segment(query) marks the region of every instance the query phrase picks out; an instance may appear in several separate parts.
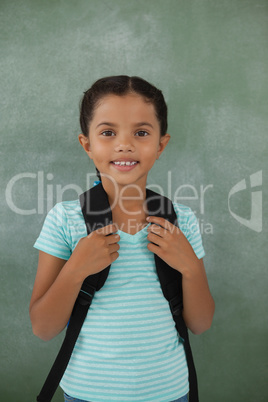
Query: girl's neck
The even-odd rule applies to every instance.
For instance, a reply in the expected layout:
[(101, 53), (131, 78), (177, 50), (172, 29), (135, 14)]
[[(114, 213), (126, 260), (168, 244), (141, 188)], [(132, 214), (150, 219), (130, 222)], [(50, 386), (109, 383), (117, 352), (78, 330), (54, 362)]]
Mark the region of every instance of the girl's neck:
[(145, 207), (146, 191), (146, 186), (128, 185), (123, 185), (114, 184), (110, 181), (103, 180), (102, 185), (108, 196), (109, 203), (112, 211), (113, 222), (124, 232), (134, 235), (144, 227), (148, 225), (146, 219), (148, 215)]
[(104, 189), (107, 193), (111, 209), (116, 209), (117, 211), (121, 210), (124, 215), (131, 215), (144, 214), (144, 203), (146, 199), (146, 183), (141, 186), (136, 184), (122, 185), (108, 181), (103, 180), (102, 183)]

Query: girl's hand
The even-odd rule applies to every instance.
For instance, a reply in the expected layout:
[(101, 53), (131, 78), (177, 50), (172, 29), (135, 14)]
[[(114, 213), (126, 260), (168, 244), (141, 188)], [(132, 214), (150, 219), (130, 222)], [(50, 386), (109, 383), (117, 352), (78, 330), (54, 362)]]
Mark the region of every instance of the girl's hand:
[(151, 216), (146, 219), (152, 224), (148, 228), (149, 233), (147, 237), (150, 242), (148, 245), (148, 249), (157, 255), (173, 268), (180, 272), (181, 274), (185, 275), (192, 269), (193, 265), (199, 265), (199, 261), (190, 244), (180, 229), (165, 219), (160, 217)]
[(115, 224), (111, 224), (91, 232), (91, 233), (87, 236), (79, 240), (78, 244), (77, 244), (69, 261), (75, 267), (76, 273), (81, 275), (83, 280), (89, 275), (95, 274), (101, 271), (117, 259), (119, 255), (118, 251), (120, 247), (118, 243), (120, 236), (117, 234), (112, 234), (118, 230)]

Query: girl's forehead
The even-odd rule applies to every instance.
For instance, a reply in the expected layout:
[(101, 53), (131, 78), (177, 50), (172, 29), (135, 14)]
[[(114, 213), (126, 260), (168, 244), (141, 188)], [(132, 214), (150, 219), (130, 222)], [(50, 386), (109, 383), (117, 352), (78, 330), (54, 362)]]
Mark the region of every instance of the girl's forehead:
[(122, 96), (112, 94), (102, 97), (99, 101), (95, 108), (93, 119), (98, 119), (104, 115), (118, 117), (125, 115), (133, 118), (136, 117), (143, 116), (155, 120), (156, 118), (155, 108), (153, 104), (140, 95), (135, 93), (130, 93)]
[(98, 107), (105, 104), (111, 106), (116, 105), (122, 103), (141, 104), (139, 105), (144, 106), (144, 104), (152, 104), (147, 101), (146, 102), (146, 98), (136, 93), (128, 93), (123, 95), (109, 94), (102, 97), (100, 99), (97, 106)]

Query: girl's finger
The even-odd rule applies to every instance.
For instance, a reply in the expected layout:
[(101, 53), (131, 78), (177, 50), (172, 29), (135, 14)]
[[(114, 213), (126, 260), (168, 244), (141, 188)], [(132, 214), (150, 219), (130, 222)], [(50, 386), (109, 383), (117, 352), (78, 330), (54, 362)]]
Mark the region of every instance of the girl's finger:
[(118, 251), (120, 247), (119, 244), (112, 244), (112, 246), (111, 244), (109, 248), (110, 254), (114, 253)]
[(158, 246), (152, 243), (148, 243), (147, 247), (149, 251), (150, 251), (155, 254), (158, 255), (161, 253), (161, 248)]
[(120, 236), (117, 234), (112, 234), (108, 236), (107, 235), (106, 242), (109, 245), (116, 243), (118, 243), (119, 239), (120, 241)]
[(168, 231), (168, 230), (156, 224), (153, 224), (149, 226), (147, 230), (148, 230), (149, 234), (150, 232), (155, 234), (163, 238), (167, 235)]
[(159, 247), (163, 247), (165, 242), (164, 242), (163, 238), (151, 232), (151, 233), (148, 234), (147, 239), (152, 243), (158, 246)]
[(116, 251), (110, 254), (110, 256), (113, 263), (119, 256), (119, 253)]
[(96, 231), (98, 234), (107, 235), (105, 236), (110, 235), (114, 233), (117, 232), (118, 228), (116, 224), (112, 223), (113, 224), (110, 224), (106, 226), (104, 226), (96, 230)]
[(147, 217), (147, 221), (151, 223), (155, 223), (155, 224), (159, 225), (165, 229), (170, 231), (174, 230), (174, 225), (167, 220), (161, 217), (152, 216), (148, 216), (150, 217)]

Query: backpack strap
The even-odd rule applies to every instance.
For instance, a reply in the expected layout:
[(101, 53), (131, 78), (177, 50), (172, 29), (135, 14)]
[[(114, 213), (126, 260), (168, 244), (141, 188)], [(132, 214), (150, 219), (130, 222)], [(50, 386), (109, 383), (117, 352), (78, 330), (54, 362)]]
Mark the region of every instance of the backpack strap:
[[(180, 315), (182, 311), (183, 300), (182, 299), (182, 277), (180, 273), (171, 267), (159, 257), (155, 253), (155, 261), (157, 273), (159, 278), (163, 293), (165, 297), (169, 302), (172, 314)], [(166, 197), (156, 193), (148, 189), (146, 189), (147, 208), (150, 215), (161, 217), (167, 220), (174, 225), (178, 227), (177, 217), (172, 202)]]
[[(175, 322), (177, 331), (184, 346), (187, 362), (189, 374), (190, 393), (189, 394), (189, 402), (198, 402), (198, 394), (197, 377), (189, 340), (188, 330), (182, 316), (183, 304), (182, 279), (181, 273), (170, 267), (168, 264), (155, 254), (155, 259), (156, 269), (164, 296), (168, 300), (173, 318)], [(178, 226), (177, 217), (171, 200), (166, 197), (156, 193), (148, 189), (146, 189), (147, 208), (150, 215), (162, 217), (172, 223), (173, 225)]]
[[(52, 367), (42, 388), (37, 398), (37, 402), (50, 402), (68, 365), (72, 352), (79, 334), (95, 293), (104, 285), (110, 270), (110, 264), (101, 272), (87, 277), (84, 281), (75, 303), (67, 329), (63, 343)], [(88, 234), (101, 227), (112, 223), (112, 214), (107, 195), (100, 183), (80, 196), (80, 202), (83, 215), (86, 225)]]

